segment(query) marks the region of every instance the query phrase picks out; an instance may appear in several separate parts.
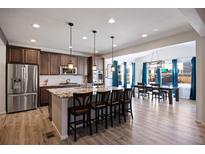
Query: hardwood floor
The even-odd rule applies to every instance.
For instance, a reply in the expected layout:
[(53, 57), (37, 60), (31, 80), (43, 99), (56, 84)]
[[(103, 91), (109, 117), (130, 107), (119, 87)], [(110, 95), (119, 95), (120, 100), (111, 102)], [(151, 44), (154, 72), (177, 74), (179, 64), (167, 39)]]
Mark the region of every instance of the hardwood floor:
[[(48, 118), (48, 112), (47, 107), (43, 107), (36, 110), (11, 114), (4, 115), (0, 115), (0, 144), (88, 144), (86, 145), (95, 144), (106, 144), (108, 145), (113, 144), (117, 145), (124, 144), (205, 144), (205, 127), (196, 123), (195, 121), (196, 111), (195, 102), (187, 100), (180, 100), (180, 102), (176, 102), (175, 101), (173, 105), (169, 105), (168, 102), (150, 102), (147, 100), (143, 100), (135, 98), (133, 100), (133, 111), (134, 117), (133, 122), (130, 118), (127, 122), (120, 125), (114, 123), (114, 127), (109, 127), (106, 131), (103, 124), (98, 134), (94, 133), (92, 137), (89, 134), (89, 128), (83, 131), (79, 130), (79, 136), (77, 142), (73, 142), (73, 135), (69, 136), (69, 139), (62, 141), (59, 140), (57, 133)], [(93, 128), (94, 131), (94, 125)]]

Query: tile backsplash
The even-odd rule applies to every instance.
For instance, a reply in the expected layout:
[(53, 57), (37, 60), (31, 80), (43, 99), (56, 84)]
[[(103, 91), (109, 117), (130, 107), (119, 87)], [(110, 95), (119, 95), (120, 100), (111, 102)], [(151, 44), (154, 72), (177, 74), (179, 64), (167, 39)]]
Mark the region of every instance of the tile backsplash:
[(75, 83), (77, 83), (82, 84), (83, 82), (83, 76), (77, 75), (40, 75), (40, 85), (43, 85), (45, 80), (48, 80), (47, 85), (54, 85), (64, 82), (66, 82), (67, 79), (70, 79), (70, 82)]

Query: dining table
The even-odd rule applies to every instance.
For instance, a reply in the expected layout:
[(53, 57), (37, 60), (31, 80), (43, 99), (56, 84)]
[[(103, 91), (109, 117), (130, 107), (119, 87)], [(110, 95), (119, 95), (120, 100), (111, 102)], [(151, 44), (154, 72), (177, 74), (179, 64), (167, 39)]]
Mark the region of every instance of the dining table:
[[(173, 104), (173, 92), (175, 95), (174, 96), (176, 101), (178, 102), (179, 100), (179, 87), (169, 86), (162, 85), (161, 87), (160, 85), (160, 90), (166, 90), (168, 93), (169, 104)], [(145, 86), (144, 84), (144, 88), (146, 89), (146, 91), (152, 90), (152, 86), (150, 84), (146, 84)], [(137, 88), (138, 88), (138, 85), (133, 86)]]

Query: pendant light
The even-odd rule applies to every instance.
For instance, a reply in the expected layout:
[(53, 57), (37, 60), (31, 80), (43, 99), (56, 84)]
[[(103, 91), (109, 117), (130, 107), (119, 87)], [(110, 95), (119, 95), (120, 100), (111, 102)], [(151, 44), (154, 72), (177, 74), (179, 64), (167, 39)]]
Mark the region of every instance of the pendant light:
[(111, 71), (114, 72), (115, 70), (114, 65), (113, 54), (113, 50), (114, 40), (114, 36), (109, 37), (112, 39), (112, 62)]
[(95, 45), (95, 39), (97, 31), (95, 30), (92, 31), (94, 35), (94, 49), (93, 62), (93, 67), (92, 68), (94, 72), (95, 70), (96, 72), (97, 68), (95, 61), (95, 51), (96, 53)]
[(68, 64), (68, 68), (71, 69), (75, 68), (74, 67), (72, 61), (72, 56), (71, 58), (72, 54), (72, 47), (73, 49), (72, 44), (72, 26), (75, 24), (71, 23), (68, 23), (68, 24), (70, 27), (70, 42), (69, 47), (70, 55), (70, 59)]

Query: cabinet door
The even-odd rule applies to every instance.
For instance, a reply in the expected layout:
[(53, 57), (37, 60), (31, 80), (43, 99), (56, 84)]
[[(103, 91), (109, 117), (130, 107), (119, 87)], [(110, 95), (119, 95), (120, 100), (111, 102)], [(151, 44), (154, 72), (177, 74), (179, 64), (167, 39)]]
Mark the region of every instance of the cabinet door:
[(46, 88), (40, 88), (40, 106), (43, 106), (48, 105), (49, 101), (49, 93)]
[(84, 70), (85, 58), (84, 57), (80, 57), (79, 55), (78, 60), (77, 71), (79, 75), (84, 75)]
[(50, 54), (45, 52), (41, 52), (40, 57), (40, 75), (50, 75)]
[(96, 58), (97, 70), (102, 71), (103, 71), (103, 58), (98, 57)]
[(67, 66), (69, 62), (70, 58), (69, 55), (60, 55), (60, 65), (63, 66)]
[(39, 51), (38, 50), (30, 49), (24, 49), (24, 62), (28, 64), (39, 64)]
[(51, 59), (50, 62), (50, 66), (51, 70), (50, 74), (53, 75), (59, 75), (60, 73), (60, 55), (58, 54), (50, 54)]
[(79, 57), (75, 56), (70, 57), (72, 58), (72, 62), (75, 68), (76, 66), (77, 68), (78, 62), (78, 58)]
[(11, 63), (24, 63), (24, 53), (23, 48), (13, 47), (9, 47), (8, 52), (8, 62)]
[(88, 74), (88, 66), (87, 68), (88, 62), (88, 58), (86, 57), (84, 57), (84, 71), (83, 75), (87, 76)]

